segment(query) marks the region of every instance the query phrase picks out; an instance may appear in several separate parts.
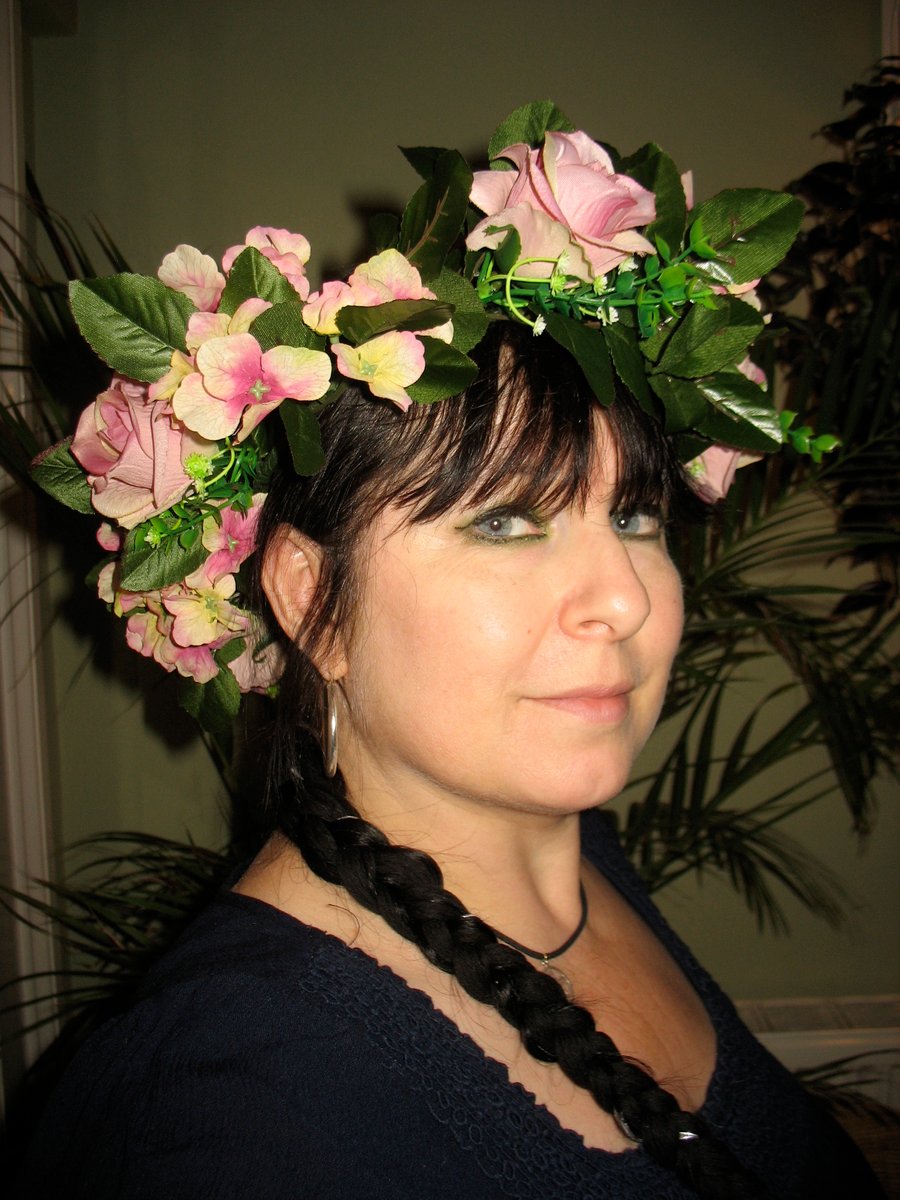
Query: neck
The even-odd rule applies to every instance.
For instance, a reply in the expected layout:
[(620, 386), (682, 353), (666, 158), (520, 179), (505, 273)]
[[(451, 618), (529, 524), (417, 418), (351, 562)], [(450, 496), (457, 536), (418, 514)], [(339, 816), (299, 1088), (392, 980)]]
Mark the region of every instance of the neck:
[(554, 948), (566, 939), (581, 917), (581, 861), (579, 813), (531, 812), (456, 796), (431, 797), (419, 790), (373, 786), (370, 775), (365, 787), (348, 788), (355, 809), (395, 843), (427, 852), (440, 865), (447, 890), (458, 896), (468, 909), (499, 931), (529, 946)]

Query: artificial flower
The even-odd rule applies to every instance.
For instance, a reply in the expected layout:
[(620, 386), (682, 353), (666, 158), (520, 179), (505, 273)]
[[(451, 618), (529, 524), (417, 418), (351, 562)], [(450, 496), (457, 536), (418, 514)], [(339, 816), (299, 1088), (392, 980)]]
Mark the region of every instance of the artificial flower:
[(411, 399), (405, 389), (419, 379), (425, 368), (424, 348), (418, 337), (410, 332), (393, 331), (378, 336), (356, 348), (339, 343), (332, 346), (339, 372), (346, 377), (364, 382), (374, 395), (390, 400), (404, 411), (411, 405)]
[(235, 581), (232, 575), (223, 575), (214, 580), (210, 579), (206, 564), (186, 577), (182, 586), (162, 594), (162, 605), (175, 619), (170, 638), (181, 647), (213, 644), (224, 636), (242, 632), (247, 628), (248, 617), (230, 602), (235, 593)]
[(488, 215), (470, 233), (466, 244), (470, 249), (495, 248), (504, 240), (509, 225), (520, 234), (522, 259), (550, 260), (528, 264), (521, 269), (522, 275), (549, 276), (559, 255), (560, 235), (557, 225), (566, 228), (571, 249), (568, 273), (589, 281), (619, 265), (629, 254), (653, 254), (653, 246), (635, 230), (651, 223), (656, 215), (654, 195), (628, 176), (616, 173), (608, 153), (584, 133), (547, 132), (540, 151), (521, 143), (505, 148), (500, 156), (514, 162), (517, 171), (476, 171), (471, 194), (472, 203)]
[(110, 553), (117, 553), (121, 548), (124, 541), (124, 535), (121, 530), (116, 530), (109, 522), (102, 522), (96, 533), (96, 539), (99, 545), (105, 550)]
[(222, 337), (232, 334), (249, 332), (253, 321), (263, 312), (272, 307), (271, 302), (255, 297), (251, 297), (241, 303), (232, 315), (219, 312), (199, 312), (192, 314), (188, 321), (186, 336), (186, 344), (189, 351), (195, 355), (201, 345), (215, 337)]
[(275, 642), (270, 641), (261, 646), (252, 644), (252, 630), (248, 635), (246, 649), (228, 665), (235, 677), (242, 692), (266, 693), (276, 684), (284, 669), (284, 657), (280, 646)]
[(174, 413), (189, 428), (207, 438), (218, 439), (231, 435), (240, 427), (237, 440), (244, 440), (265, 416), (287, 398), (302, 402), (319, 399), (329, 387), (331, 368), (327, 355), (321, 351), (280, 345), (264, 353), (251, 333), (238, 333), (206, 340), (196, 352), (196, 371), (184, 379), (172, 399)]
[[(322, 290), (311, 295), (303, 311), (303, 320), (316, 332), (328, 336), (339, 334), (336, 318), (341, 308), (349, 305), (371, 307), (397, 300), (437, 300), (435, 293), (423, 285), (418, 271), (397, 249), (388, 249), (374, 256), (356, 268), (346, 282), (332, 281), (324, 284)], [(438, 326), (421, 332), (428, 335), (450, 343), (453, 335), (452, 322), (446, 322)]]
[(189, 244), (180, 244), (176, 249), (165, 256), (157, 273), (160, 280), (169, 287), (186, 295), (200, 311), (212, 311), (216, 309), (225, 285), (225, 279), (212, 258)]
[(176, 644), (171, 637), (175, 619), (156, 604), (148, 608), (131, 614), (126, 624), (126, 641), (130, 648), (145, 657), (151, 658), (169, 672), (176, 671), (183, 676), (201, 684), (207, 683), (218, 674), (219, 668), (215, 660), (212, 647), (207, 645), (183, 647)]
[[(340, 281), (329, 281), (324, 283), (321, 290), (312, 294), (302, 310), (303, 320), (314, 331), (325, 336), (334, 336), (339, 334), (336, 317), (341, 308), (347, 305), (366, 303), (357, 292), (355, 296), (353, 290), (347, 283)], [(377, 297), (367, 301), (368, 305), (373, 305), (379, 302)]]
[(244, 244), (230, 247), (223, 256), (222, 263), (224, 271), (229, 271), (238, 255), (248, 246), (253, 246), (276, 267), (291, 284), (302, 300), (306, 299), (309, 293), (309, 283), (305, 274), (305, 267), (310, 255), (310, 244), (303, 235), (292, 233), (286, 229), (264, 226), (255, 226), (247, 232)]
[[(695, 492), (704, 500), (713, 503), (725, 497), (733, 483), (736, 471), (759, 460), (761, 456), (729, 446), (717, 443), (708, 447), (699, 455), (686, 464), (685, 469)], [(737, 370), (747, 378), (765, 390), (767, 383), (765, 372), (747, 356), (737, 366)]]
[(153, 401), (162, 400), (170, 400), (186, 377), (195, 370), (194, 358), (175, 348), (172, 354), (168, 371), (160, 378), (150, 385), (148, 393), (149, 399)]
[(705, 501), (713, 503), (724, 498), (732, 485), (736, 472), (740, 468), (758, 460), (759, 456), (750, 454), (738, 449), (721, 444), (713, 444), (689, 462), (685, 468), (694, 491)]
[(94, 508), (126, 529), (130, 529), (152, 516), (164, 511), (184, 495), (192, 481), (184, 466), (185, 458), (194, 454), (212, 456), (217, 448), (183, 425), (173, 414), (167, 402), (151, 399), (145, 385), (115, 375), (110, 386), (81, 414), (70, 451), (86, 471)]
[(205, 567), (208, 578), (214, 580), (224, 575), (234, 574), (255, 549), (256, 529), (266, 493), (258, 493), (253, 496), (250, 509), (243, 513), (229, 506), (219, 511), (218, 518), (211, 516), (204, 521), (202, 532), (202, 545), (210, 552)]

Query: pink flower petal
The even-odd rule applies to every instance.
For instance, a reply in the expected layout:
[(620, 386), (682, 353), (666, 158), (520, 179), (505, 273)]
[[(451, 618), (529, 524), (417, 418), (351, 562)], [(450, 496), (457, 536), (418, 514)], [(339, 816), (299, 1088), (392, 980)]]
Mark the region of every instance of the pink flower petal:
[(185, 378), (173, 397), (172, 404), (176, 417), (189, 429), (212, 441), (217, 441), (233, 433), (239, 424), (242, 406), (236, 410), (205, 390), (200, 372), (195, 372)]
[(339, 343), (332, 346), (339, 371), (347, 377), (364, 382), (373, 394), (392, 401), (405, 411), (412, 401), (404, 389), (418, 380), (425, 368), (424, 347), (414, 333), (393, 331), (372, 339), (356, 349)]
[(198, 309), (212, 312), (217, 306), (226, 282), (224, 276), (220, 273), (214, 260), (190, 245), (180, 244), (176, 249), (165, 256), (158, 271), (158, 277), (164, 284), (188, 296)]

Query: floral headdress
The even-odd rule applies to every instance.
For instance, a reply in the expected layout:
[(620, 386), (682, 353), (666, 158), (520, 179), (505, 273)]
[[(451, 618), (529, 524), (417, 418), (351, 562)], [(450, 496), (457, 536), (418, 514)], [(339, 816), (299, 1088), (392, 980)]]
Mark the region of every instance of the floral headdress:
[(791, 414), (775, 412), (747, 350), (764, 325), (753, 287), (781, 259), (799, 228), (801, 202), (782, 193), (752, 189), (729, 190), (693, 207), (690, 182), (655, 144), (623, 159), (574, 128), (548, 101), (518, 109), (499, 127), (489, 146), (492, 170), (474, 172), (456, 151), (424, 148), (403, 151), (424, 181), (399, 219), (384, 216), (373, 223), (376, 253), (348, 276), (311, 292), (305, 269), (311, 249), (303, 235), (257, 226), (218, 263), (192, 246), (181, 245), (165, 257), (155, 278), (130, 273), (72, 283), (71, 307), (84, 337), (114, 372), (110, 385), (81, 416), (74, 436), (41, 455), (32, 468), (39, 485), (76, 510), (104, 516), (98, 539), (109, 556), (99, 571), (98, 594), (125, 620), (128, 645), (182, 676), (184, 706), (209, 725), (236, 715), (242, 691), (270, 689), (279, 672), (276, 649), (265, 644), (241, 585), (274, 456), (271, 420), (280, 420), (297, 473), (314, 474), (323, 462), (317, 415), (352, 380), (403, 409), (457, 395), (476, 377), (469, 353), (494, 319), (517, 320), (572, 352), (601, 403), (613, 403), (616, 376), (676, 440), (699, 490), (712, 499), (741, 460), (776, 450), (785, 442), (819, 457), (835, 440), (791, 428)]

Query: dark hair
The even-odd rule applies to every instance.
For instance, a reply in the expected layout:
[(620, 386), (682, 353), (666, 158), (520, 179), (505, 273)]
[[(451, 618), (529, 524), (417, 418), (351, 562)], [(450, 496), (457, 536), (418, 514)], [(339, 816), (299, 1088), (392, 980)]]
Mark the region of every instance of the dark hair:
[[(260, 523), (259, 562), (282, 524), (293, 525), (326, 551), (317, 592), (303, 632), (306, 650), (322, 649), (335, 630), (348, 627), (359, 599), (360, 551), (367, 528), (388, 504), (406, 508), (411, 523), (434, 519), (464, 501), (476, 505), (495, 498), (548, 514), (586, 500), (598, 437), (611, 437), (620, 469), (612, 506), (623, 511), (657, 505), (670, 515), (693, 510), (695, 502), (669, 444), (655, 421), (626, 393), (597, 421), (598, 402), (571, 356), (548, 338), (504, 322), (492, 328), (477, 350), (479, 377), (460, 397), (403, 413), (350, 388), (320, 415), (326, 464), (316, 476), (302, 478), (288, 468), (274, 480)], [(681, 1111), (676, 1100), (637, 1065), (623, 1057), (586, 1010), (568, 1001), (558, 983), (534, 968), (444, 888), (438, 863), (422, 852), (395, 845), (356, 813), (340, 777), (326, 779), (317, 740), (322, 684), (308, 654), (288, 642), (270, 780), (270, 819), (298, 848), (312, 871), (340, 886), (420, 949), (430, 962), (455, 976), (471, 997), (493, 1006), (518, 1030), (528, 1051), (541, 1061), (554, 1061), (606, 1111), (617, 1114), (651, 1154), (704, 1197), (752, 1197), (762, 1193), (726, 1148), (709, 1134), (701, 1118)]]

